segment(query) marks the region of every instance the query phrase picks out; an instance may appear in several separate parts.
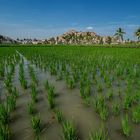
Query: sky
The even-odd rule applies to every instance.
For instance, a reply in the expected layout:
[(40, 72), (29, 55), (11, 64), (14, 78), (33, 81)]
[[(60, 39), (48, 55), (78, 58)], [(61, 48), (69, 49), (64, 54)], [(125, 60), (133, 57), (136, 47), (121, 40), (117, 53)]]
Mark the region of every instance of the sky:
[(135, 30), (140, 26), (140, 0), (0, 0), (0, 34), (12, 37), (13, 38), (36, 38), (43, 39), (59, 35), (69, 30), (74, 29), (80, 31), (93, 31), (100, 35), (114, 35), (116, 29), (120, 27), (124, 29), (126, 33), (125, 38), (135, 39), (134, 34)]

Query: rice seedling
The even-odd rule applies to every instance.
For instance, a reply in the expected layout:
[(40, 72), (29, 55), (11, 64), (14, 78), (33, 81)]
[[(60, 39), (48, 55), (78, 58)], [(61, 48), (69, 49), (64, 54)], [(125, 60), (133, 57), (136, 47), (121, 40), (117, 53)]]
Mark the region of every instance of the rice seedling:
[(54, 86), (52, 86), (50, 85), (48, 89), (48, 95), (49, 95), (54, 98), (55, 97), (54, 90)]
[(37, 85), (38, 83), (38, 81), (32, 66), (30, 64), (29, 67), (28, 66), (30, 76), (33, 83)]
[(49, 93), (47, 97), (50, 108), (53, 109), (55, 105), (55, 103), (54, 96), (53, 96), (50, 94)]
[(28, 103), (27, 108), (28, 113), (31, 115), (33, 115), (35, 112), (34, 103), (32, 102), (30, 103)]
[(6, 104), (9, 112), (11, 112), (15, 110), (16, 106), (16, 99), (14, 95), (10, 95), (12, 96), (8, 96), (7, 99)]
[(130, 95), (127, 93), (126, 93), (123, 100), (124, 100), (123, 103), (124, 109), (128, 110), (131, 106), (132, 104), (132, 99), (131, 95)]
[(10, 72), (8, 72), (12, 75), (14, 73), (15, 69), (15, 67), (13, 63), (11, 63), (10, 66)]
[(40, 139), (41, 127), (41, 121), (39, 116), (32, 116), (31, 120), (31, 124), (35, 137), (34, 138), (35, 140), (39, 140)]
[(58, 123), (61, 123), (63, 121), (63, 117), (62, 112), (58, 109), (56, 109), (55, 112), (55, 116)]
[(97, 86), (97, 90), (98, 92), (102, 92), (103, 88), (101, 84), (98, 84)]
[(37, 91), (35, 85), (31, 85), (31, 91), (30, 95), (31, 93), (32, 102), (36, 103), (38, 101), (37, 98)]
[(66, 121), (62, 123), (62, 127), (63, 137), (64, 140), (78, 140), (77, 133), (77, 132), (72, 123), (68, 121)]
[(115, 116), (119, 115), (120, 111), (120, 104), (118, 102), (114, 102), (116, 103), (113, 103), (112, 107), (112, 111)]
[(8, 125), (6, 125), (0, 124), (0, 140), (10, 140), (11, 136), (11, 131)]
[(13, 89), (12, 87), (12, 93), (11, 94), (16, 98), (17, 98), (19, 94), (15, 86)]
[(31, 126), (36, 136), (37, 135), (38, 136), (40, 134), (41, 130), (41, 121), (39, 116), (32, 116), (31, 119)]
[(62, 71), (58, 71), (60, 72), (57, 72), (57, 78), (55, 79), (59, 80), (62, 80), (63, 79), (63, 75)]
[(135, 123), (140, 123), (140, 105), (136, 106), (132, 111), (132, 121)]
[(105, 100), (103, 96), (101, 95), (96, 96), (98, 97), (94, 97), (93, 104), (95, 111), (95, 112), (99, 114), (102, 120), (106, 120), (109, 114), (108, 112), (108, 108), (106, 104), (105, 105)]
[(24, 73), (23, 65), (21, 64), (20, 63), (19, 70), (19, 79), (20, 83), (23, 88), (23, 89), (27, 89), (27, 82), (25, 78)]
[(107, 93), (107, 100), (109, 100), (113, 99), (113, 91), (112, 90), (108, 92)]
[(105, 120), (103, 121), (107, 120), (107, 119), (109, 115), (108, 109), (107, 106), (103, 106), (100, 111), (99, 114), (102, 120)]
[(3, 79), (4, 75), (4, 66), (3, 68), (2, 64), (0, 64), (0, 77), (2, 77)]
[(45, 89), (48, 90), (49, 88), (49, 84), (48, 80), (46, 80), (45, 85)]
[(68, 88), (73, 89), (74, 87), (74, 82), (73, 78), (69, 77), (71, 76), (66, 76), (66, 83), (68, 87)]
[(122, 118), (121, 122), (122, 130), (123, 134), (127, 137), (131, 136), (131, 130), (128, 119), (128, 115), (126, 115), (126, 116)]
[(10, 92), (11, 92), (12, 84), (12, 78), (10, 74), (9, 73), (6, 75), (6, 79), (4, 81), (4, 85), (6, 89)]
[(5, 125), (8, 124), (9, 124), (10, 118), (10, 114), (7, 108), (7, 107), (2, 104), (0, 104), (0, 122)]
[(94, 133), (90, 133), (89, 140), (108, 140), (107, 137), (108, 136), (108, 132), (106, 131), (102, 128), (98, 130)]
[(88, 98), (90, 96), (91, 92), (91, 86), (89, 81), (88, 81), (85, 87), (85, 94)]

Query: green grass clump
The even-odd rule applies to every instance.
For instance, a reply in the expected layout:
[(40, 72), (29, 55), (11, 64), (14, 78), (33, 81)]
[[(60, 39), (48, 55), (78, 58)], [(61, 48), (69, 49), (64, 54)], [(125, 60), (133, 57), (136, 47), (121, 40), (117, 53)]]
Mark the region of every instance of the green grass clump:
[(94, 97), (93, 101), (93, 105), (96, 112), (97, 113), (98, 113), (102, 120), (105, 120), (103, 121), (107, 120), (109, 114), (108, 109), (108, 108), (105, 102), (105, 97), (104, 99), (103, 95), (99, 95), (95, 97)]
[(114, 102), (116, 103), (113, 103), (112, 107), (112, 111), (115, 116), (119, 115), (120, 111), (120, 104), (118, 102)]
[(74, 79), (69, 76), (66, 76), (66, 83), (68, 87), (68, 88), (73, 89), (74, 87)]
[(27, 89), (27, 82), (25, 78), (24, 73), (23, 64), (20, 64), (19, 67), (19, 79), (20, 83), (23, 88), (23, 89)]
[(127, 137), (131, 136), (131, 130), (128, 119), (128, 115), (126, 115), (126, 116), (122, 118), (121, 122), (122, 130), (123, 134)]
[(0, 122), (5, 125), (9, 124), (10, 118), (10, 114), (7, 108), (8, 107), (6, 107), (2, 104), (0, 104)]
[(113, 99), (113, 91), (112, 90), (108, 92), (107, 95), (107, 100), (109, 100)]
[(136, 106), (132, 111), (132, 121), (135, 123), (140, 123), (140, 105)]
[(11, 131), (8, 125), (6, 125), (0, 124), (0, 140), (10, 140), (11, 136)]
[(32, 83), (36, 84), (37, 86), (38, 82), (38, 81), (32, 66), (30, 64), (28, 67), (30, 76), (32, 81)]
[(63, 121), (62, 127), (63, 135), (63, 139), (66, 140), (78, 140), (77, 134), (76, 130), (71, 122), (67, 121), (65, 121), (64, 123)]
[(31, 93), (32, 102), (36, 103), (38, 101), (37, 98), (37, 91), (35, 85), (33, 85), (35, 84), (31, 85), (31, 91), (30, 95)]
[(27, 108), (27, 110), (30, 115), (34, 115), (35, 111), (34, 107), (34, 103), (32, 102), (30, 103), (28, 103)]
[(90, 133), (90, 137), (89, 140), (107, 140), (107, 137), (108, 133), (107, 132), (102, 129), (104, 128), (101, 128), (101, 129), (97, 131), (94, 133)]
[(7, 99), (6, 103), (7, 105), (8, 111), (11, 112), (15, 110), (16, 106), (16, 99), (14, 95), (10, 95), (12, 96), (8, 96)]
[(2, 77), (3, 78), (5, 74), (4, 71), (4, 67), (1, 63), (0, 65), (0, 79)]
[(55, 112), (55, 116), (59, 124), (60, 123), (63, 121), (63, 117), (62, 112), (58, 109), (56, 109)]
[(131, 95), (130, 95), (127, 93), (126, 93), (124, 98), (123, 101), (124, 99), (123, 103), (124, 109), (128, 110), (132, 105), (132, 99)]
[(47, 96), (48, 102), (51, 109), (53, 109), (55, 105), (55, 100), (54, 87), (50, 85), (49, 86)]
[(31, 121), (31, 126), (33, 130), (36, 135), (39, 135), (41, 131), (41, 121), (39, 116), (32, 116)]
[(46, 81), (45, 83), (45, 87), (46, 91), (47, 91), (49, 87), (49, 83), (47, 79)]

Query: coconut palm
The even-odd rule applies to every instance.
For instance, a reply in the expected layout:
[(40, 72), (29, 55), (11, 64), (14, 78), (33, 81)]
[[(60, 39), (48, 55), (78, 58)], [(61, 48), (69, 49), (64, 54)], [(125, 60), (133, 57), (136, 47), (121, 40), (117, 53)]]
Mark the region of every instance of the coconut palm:
[(123, 36), (125, 33), (122, 28), (118, 28), (116, 31), (115, 36), (119, 38), (120, 42), (123, 42)]
[(139, 41), (140, 39), (140, 27), (136, 30), (135, 35), (138, 39)]

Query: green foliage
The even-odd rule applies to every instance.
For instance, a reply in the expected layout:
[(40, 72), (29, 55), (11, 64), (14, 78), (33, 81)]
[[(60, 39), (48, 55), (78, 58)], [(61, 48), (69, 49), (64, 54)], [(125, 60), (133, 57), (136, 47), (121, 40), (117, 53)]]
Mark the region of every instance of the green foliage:
[(63, 117), (62, 112), (58, 109), (56, 109), (55, 112), (55, 116), (59, 124), (60, 123), (63, 121)]
[(8, 111), (11, 112), (15, 110), (16, 106), (16, 99), (14, 95), (10, 95), (12, 96), (8, 96), (7, 99), (6, 103), (7, 105)]
[(27, 89), (27, 82), (25, 78), (24, 73), (23, 65), (21, 63), (19, 66), (19, 79), (20, 83), (23, 88), (23, 89)]
[(49, 83), (48, 80), (46, 80), (45, 84), (45, 88), (47, 91), (49, 87)]
[(78, 140), (77, 134), (76, 130), (71, 122), (67, 121), (65, 121), (64, 123), (63, 121), (62, 127), (63, 135), (63, 139), (66, 140)]
[(69, 77), (71, 76), (66, 76), (66, 83), (68, 87), (68, 88), (73, 89), (74, 87), (74, 82), (73, 78)]
[(126, 116), (122, 118), (121, 123), (123, 134), (127, 137), (131, 136), (131, 130), (128, 119), (128, 115), (126, 115)]
[(112, 90), (108, 92), (107, 95), (107, 99), (110, 100), (113, 98), (113, 91)]
[(102, 129), (104, 128), (101, 128), (101, 129), (97, 131), (94, 133), (90, 133), (90, 137), (89, 140), (107, 140), (107, 137), (108, 133), (107, 132)]
[(32, 84), (31, 87), (31, 91), (30, 95), (31, 93), (32, 102), (36, 103), (38, 101), (37, 98), (37, 92), (36, 88), (34, 84)]
[(0, 104), (0, 122), (5, 125), (8, 124), (9, 124), (10, 118), (10, 114), (7, 108), (8, 107), (6, 107), (2, 104)]
[(32, 116), (31, 121), (31, 126), (33, 130), (36, 135), (39, 135), (41, 131), (41, 121), (39, 116)]
[(120, 111), (120, 104), (118, 102), (114, 102), (116, 103), (113, 103), (112, 107), (112, 111), (115, 116), (119, 115)]
[(35, 113), (34, 104), (33, 102), (29, 103), (28, 102), (27, 109), (29, 114), (32, 115)]
[(132, 99), (131, 95), (130, 95), (127, 93), (126, 93), (123, 100), (124, 100), (123, 103), (124, 109), (128, 110), (131, 106), (132, 104)]
[(38, 83), (38, 81), (32, 66), (30, 64), (28, 68), (29, 69), (29, 73), (32, 81), (32, 83), (37, 85)]
[(136, 106), (132, 111), (132, 121), (135, 123), (140, 123), (140, 105)]
[(99, 95), (95, 97), (94, 96), (93, 105), (95, 110), (100, 116), (102, 120), (106, 120), (107, 119), (109, 114), (107, 106), (105, 103), (105, 99), (104, 99), (103, 95)]
[(8, 125), (6, 125), (0, 124), (0, 140), (10, 140), (11, 136), (11, 131)]

